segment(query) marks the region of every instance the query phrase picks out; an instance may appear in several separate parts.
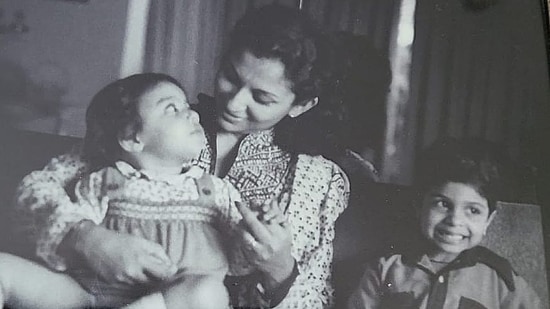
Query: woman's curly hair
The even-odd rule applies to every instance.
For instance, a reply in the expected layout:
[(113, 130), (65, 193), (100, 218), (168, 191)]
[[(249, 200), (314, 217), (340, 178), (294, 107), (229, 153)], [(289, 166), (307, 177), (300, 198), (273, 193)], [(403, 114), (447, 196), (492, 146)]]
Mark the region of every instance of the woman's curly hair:
[(92, 170), (97, 170), (111, 165), (119, 159), (123, 151), (119, 143), (119, 138), (130, 136), (140, 131), (142, 127), (142, 120), (138, 111), (138, 103), (141, 96), (155, 86), (163, 82), (171, 83), (183, 89), (177, 80), (167, 75), (158, 73), (144, 73), (130, 76), (111, 83), (99, 91), (93, 98), (86, 112), (86, 124), (87, 128), (82, 151), (82, 158), (89, 162)]
[(258, 58), (279, 59), (284, 66), (287, 79), (291, 82), (292, 90), (296, 96), (294, 104), (303, 104), (312, 99), (318, 98), (318, 105), (296, 118), (285, 117), (275, 127), (276, 144), (293, 153), (333, 156), (342, 151), (341, 136), (347, 117), (343, 102), (343, 86), (345, 79), (343, 60), (339, 56), (330, 39), (322, 33), (312, 20), (299, 10), (279, 5), (269, 5), (248, 12), (244, 17), (239, 20), (234, 28), (226, 57), (248, 51)]

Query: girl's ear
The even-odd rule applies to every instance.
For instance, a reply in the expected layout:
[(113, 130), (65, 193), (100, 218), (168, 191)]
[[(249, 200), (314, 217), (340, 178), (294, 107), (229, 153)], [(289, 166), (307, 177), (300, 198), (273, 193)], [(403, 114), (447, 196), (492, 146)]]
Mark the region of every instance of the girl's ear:
[(289, 117), (293, 118), (297, 117), (311, 109), (317, 105), (319, 101), (319, 97), (315, 97), (313, 98), (308, 100), (297, 104), (294, 104), (289, 111), (288, 114)]
[(141, 152), (144, 148), (144, 144), (140, 139), (137, 133), (133, 133), (129, 134), (124, 135), (120, 134), (118, 138), (118, 142), (122, 149), (127, 152), (132, 153)]

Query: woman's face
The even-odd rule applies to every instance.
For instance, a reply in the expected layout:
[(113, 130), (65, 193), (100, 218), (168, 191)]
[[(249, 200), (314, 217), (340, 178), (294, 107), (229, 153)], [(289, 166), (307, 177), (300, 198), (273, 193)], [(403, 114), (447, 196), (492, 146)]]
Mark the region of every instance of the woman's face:
[(228, 57), (218, 73), (216, 84), (217, 117), (218, 123), (223, 131), (240, 134), (244, 134), (272, 128), (283, 118), (290, 113), (294, 116), (299, 115), (299, 108), (294, 105), (295, 95), (291, 89), (291, 83), (285, 76), (285, 68), (281, 61), (277, 59), (255, 57), (252, 53), (246, 51), (239, 54)]

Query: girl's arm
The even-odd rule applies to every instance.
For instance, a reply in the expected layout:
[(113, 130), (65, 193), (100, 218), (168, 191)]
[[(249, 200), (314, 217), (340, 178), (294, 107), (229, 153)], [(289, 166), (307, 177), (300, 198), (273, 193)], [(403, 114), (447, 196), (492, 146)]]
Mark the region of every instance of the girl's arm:
[(57, 270), (64, 270), (66, 266), (65, 260), (57, 254), (57, 248), (67, 231), (63, 223), (74, 219), (74, 205), (67, 193), (66, 189), (72, 186), (86, 170), (86, 165), (80, 158), (79, 153), (75, 150), (69, 153), (53, 158), (43, 170), (35, 171), (24, 177), (18, 186), (15, 197), (15, 210), (18, 227), (33, 247), (36, 256), (43, 260), (51, 267)]

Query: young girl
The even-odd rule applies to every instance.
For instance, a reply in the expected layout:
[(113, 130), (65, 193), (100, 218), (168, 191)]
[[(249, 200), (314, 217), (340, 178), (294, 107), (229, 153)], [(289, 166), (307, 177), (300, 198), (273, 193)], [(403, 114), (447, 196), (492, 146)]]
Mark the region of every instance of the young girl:
[[(67, 230), (77, 225), (95, 224), (117, 232), (135, 235), (161, 246), (167, 255), (150, 254), (145, 250), (136, 256), (138, 263), (134, 275), (143, 282), (139, 286), (111, 282), (106, 275), (94, 273), (88, 265), (69, 265), (68, 273), (81, 285), (76, 285), (69, 276), (54, 273), (28, 261), (5, 255), (0, 260), (0, 285), (4, 303), (17, 308), (68, 308), (96, 306), (119, 307), (134, 302), (129, 308), (227, 308), (229, 300), (222, 280), (228, 271), (228, 261), (232, 262), (232, 273), (245, 275), (248, 271), (237, 250), (227, 247), (241, 217), (236, 205), (240, 200), (240, 195), (229, 182), (210, 175), (190, 163), (204, 147), (206, 141), (197, 113), (191, 110), (181, 86), (174, 78), (161, 74), (148, 73), (130, 76), (105, 86), (93, 99), (86, 114), (87, 131), (82, 156), (89, 162), (93, 172), (77, 182), (70, 217), (65, 215), (57, 228)], [(47, 287), (34, 288), (46, 282)]]

